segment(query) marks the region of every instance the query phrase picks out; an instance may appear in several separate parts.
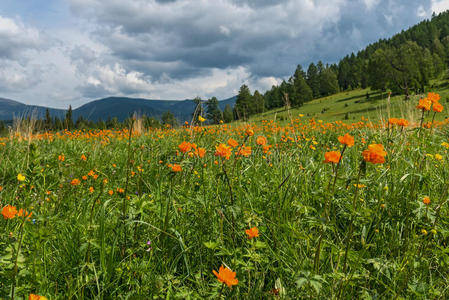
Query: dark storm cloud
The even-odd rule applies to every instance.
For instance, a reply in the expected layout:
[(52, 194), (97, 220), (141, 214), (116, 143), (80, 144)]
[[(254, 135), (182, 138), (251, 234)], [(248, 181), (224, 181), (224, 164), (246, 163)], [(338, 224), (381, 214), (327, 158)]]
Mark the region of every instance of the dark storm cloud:
[(343, 0), (328, 1), (322, 0), (284, 0), (280, 1), (268, 0), (225, 0), (209, 1), (203, 0), (193, 1), (183, 0), (171, 1), (113, 0), (109, 1), (91, 0), (72, 0), (72, 12), (94, 24), (92, 34), (96, 40), (109, 49), (110, 58), (103, 58), (106, 63), (118, 62), (125, 70), (141, 72), (142, 76), (156, 82), (172, 79), (185, 79), (208, 75), (213, 68), (224, 69), (242, 66), (246, 68), (253, 78), (274, 76), (285, 78), (292, 74), (297, 64), (302, 64), (305, 69), (310, 62), (321, 60), (325, 63), (334, 63), (347, 54), (357, 51), (380, 38), (386, 38), (422, 20), (425, 16), (419, 14), (420, 9), (429, 15), (431, 1), (403, 0), (359, 0), (355, 1)]

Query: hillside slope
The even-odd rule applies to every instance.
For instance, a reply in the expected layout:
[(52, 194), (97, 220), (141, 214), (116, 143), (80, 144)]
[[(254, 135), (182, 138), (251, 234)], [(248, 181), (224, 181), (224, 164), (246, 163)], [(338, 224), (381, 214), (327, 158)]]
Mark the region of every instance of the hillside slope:
[[(386, 120), (389, 117), (401, 117), (406, 118), (412, 121), (417, 121), (420, 117), (420, 112), (415, 108), (421, 95), (412, 95), (410, 100), (404, 100), (404, 95), (398, 95), (390, 97), (390, 104), (387, 103), (388, 95), (384, 92), (372, 91), (369, 89), (357, 89), (355, 90), (342, 92), (326, 97), (316, 99), (306, 103), (301, 107), (297, 108), (293, 108), (289, 111), (293, 119), (301, 115), (305, 118), (312, 118), (329, 122), (341, 120), (349, 123), (359, 121), (362, 116), (375, 122), (380, 119)], [(283, 107), (266, 111), (266, 112), (252, 116), (249, 121), (256, 122), (263, 120), (289, 121), (289, 117), (286, 109)], [(436, 115), (436, 120), (441, 120), (449, 117), (449, 84), (441, 81), (432, 91), (441, 94), (441, 102), (445, 108), (442, 112)]]

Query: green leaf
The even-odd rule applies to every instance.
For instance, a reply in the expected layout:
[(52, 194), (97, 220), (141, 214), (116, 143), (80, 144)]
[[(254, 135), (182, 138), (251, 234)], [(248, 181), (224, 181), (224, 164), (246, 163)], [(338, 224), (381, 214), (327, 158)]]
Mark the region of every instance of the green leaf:
[(296, 282), (298, 288), (301, 288), (307, 281), (307, 279), (305, 278), (299, 278)]
[(258, 241), (253, 245), (257, 248), (265, 248), (267, 247), (266, 243), (259, 241)]
[(218, 242), (205, 242), (203, 243), (206, 248), (211, 249), (212, 249), (212, 250), (217, 248), (219, 244)]
[(311, 286), (314, 288), (318, 295), (319, 291), (320, 292), (322, 285), (319, 281), (315, 281), (314, 280), (310, 281)]

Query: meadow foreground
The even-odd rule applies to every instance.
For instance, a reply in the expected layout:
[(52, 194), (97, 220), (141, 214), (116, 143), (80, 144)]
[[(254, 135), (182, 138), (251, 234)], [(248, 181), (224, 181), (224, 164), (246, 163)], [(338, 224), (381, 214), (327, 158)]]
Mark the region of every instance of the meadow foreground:
[(0, 245), (0, 297), (39, 299), (154, 299), (170, 297), (177, 299), (216, 298), (242, 299), (287, 298), (448, 298), (449, 255), (449, 213), (448, 128), (446, 123), (428, 124), (439, 102), (429, 93), (428, 102), (417, 104), (425, 122), (397, 119), (373, 124), (365, 121), (349, 124), (338, 122), (329, 123), (297, 116), (284, 125), (268, 120), (250, 124), (169, 128), (140, 132), (136, 129), (48, 133), (29, 136), (13, 136), (0, 140), (0, 202), (2, 211)]

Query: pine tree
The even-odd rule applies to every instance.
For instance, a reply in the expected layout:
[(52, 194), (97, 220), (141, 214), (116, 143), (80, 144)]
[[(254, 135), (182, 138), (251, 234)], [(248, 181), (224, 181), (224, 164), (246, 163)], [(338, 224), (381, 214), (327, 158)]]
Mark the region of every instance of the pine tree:
[(48, 131), (53, 129), (53, 121), (52, 119), (48, 108), (46, 108), (45, 119), (44, 124), (44, 128), (47, 132)]
[(68, 110), (66, 113), (66, 115), (64, 121), (64, 125), (65, 129), (72, 130), (74, 127), (74, 125), (72, 117), (72, 108), (70, 104)]
[(64, 125), (62, 121), (57, 117), (55, 117), (54, 124), (54, 129), (56, 130), (60, 130), (64, 129)]
[(325, 96), (337, 93), (339, 90), (339, 86), (336, 74), (329, 68), (325, 68), (321, 73), (320, 78), (320, 95)]
[(256, 113), (260, 113), (264, 112), (265, 108), (265, 100), (264, 96), (259, 93), (260, 92), (256, 90), (254, 93), (253, 97), (253, 101), (256, 107)]
[(222, 113), (219, 107), (219, 103), (217, 98), (215, 97), (210, 98), (212, 99), (208, 99), (208, 101), (206, 103), (207, 108), (206, 109), (207, 115), (207, 119), (211, 121), (214, 124), (218, 124), (222, 118), (223, 118)]
[(236, 100), (236, 103), (234, 108), (236, 112), (238, 119), (240, 119), (247, 120), (248, 118), (251, 114), (253, 108), (252, 103), (252, 96), (250, 91), (247, 85), (243, 84), (240, 88), (239, 93)]
[(233, 111), (230, 105), (228, 104), (227, 103), (223, 112), (223, 119), (225, 123), (229, 123), (233, 121)]
[(305, 77), (306, 75), (302, 69), (301, 65), (298, 65), (295, 72), (293, 77), (291, 78), (292, 90), (289, 94), (289, 98), (290, 102), (293, 107), (297, 107), (302, 106), (306, 102), (310, 101), (313, 97), (313, 91), (306, 82)]
[(312, 90), (313, 98), (318, 98), (320, 95), (320, 90), (319, 83), (320, 85), (319, 79), (319, 75), (318, 70), (314, 63), (311, 63), (308, 68), (307, 73), (307, 83), (311, 90)]

